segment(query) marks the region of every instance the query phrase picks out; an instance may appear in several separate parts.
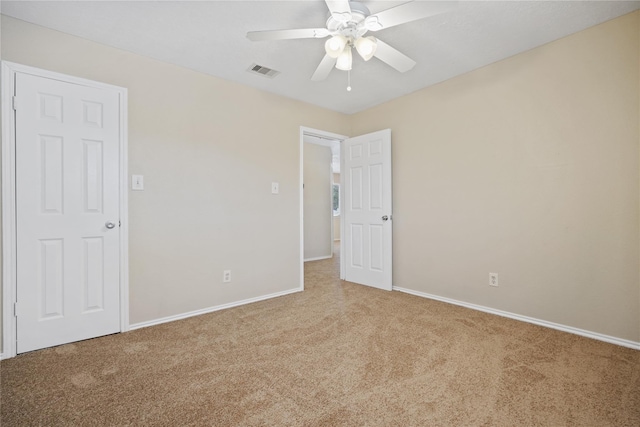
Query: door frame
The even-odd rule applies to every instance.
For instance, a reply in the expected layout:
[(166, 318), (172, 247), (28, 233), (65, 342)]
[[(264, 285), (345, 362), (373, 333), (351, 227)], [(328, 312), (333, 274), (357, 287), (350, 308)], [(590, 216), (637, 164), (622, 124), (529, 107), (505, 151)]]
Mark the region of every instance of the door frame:
[[(300, 154), (299, 159), (299, 223), (300, 242), (299, 244), (300, 252), (299, 256), (300, 268), (300, 282), (299, 289), (304, 291), (304, 194), (303, 190), (304, 178), (304, 135), (309, 135), (327, 139), (340, 141), (341, 163), (342, 167), (342, 141), (349, 138), (348, 136), (333, 133), (304, 126), (300, 126), (299, 141), (299, 150)], [(343, 266), (342, 268), (344, 252), (342, 249), (343, 235), (343, 229), (342, 225), (343, 217), (344, 216), (340, 215), (341, 233), (341, 238), (340, 243), (341, 247), (340, 254), (340, 278), (344, 279)], [(343, 200), (343, 193), (341, 190), (340, 199), (341, 207)], [(342, 187), (342, 172), (341, 174), (341, 189)]]
[(126, 88), (49, 71), (6, 61), (1, 62), (2, 89), (1, 107), (2, 115), (2, 210), (2, 351), (0, 359), (10, 358), (16, 356), (17, 324), (15, 314), (15, 307), (17, 290), (16, 269), (17, 252), (16, 217), (16, 189), (15, 174), (16, 170), (15, 133), (15, 119), (13, 107), (13, 96), (15, 92), (15, 77), (17, 73), (23, 73), (73, 84), (116, 92), (119, 96), (120, 117), (119, 142), (119, 166), (120, 238), (120, 252), (119, 256), (120, 266), (119, 278), (120, 284), (120, 332), (129, 331), (129, 281), (128, 248), (128, 111), (128, 92)]

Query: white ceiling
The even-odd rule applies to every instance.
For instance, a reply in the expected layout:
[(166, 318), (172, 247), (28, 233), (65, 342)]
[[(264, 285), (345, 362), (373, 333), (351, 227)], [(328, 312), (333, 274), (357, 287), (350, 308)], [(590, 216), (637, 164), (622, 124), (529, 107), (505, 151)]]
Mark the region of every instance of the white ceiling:
[[(463, 1), (451, 12), (376, 32), (377, 37), (414, 59), (418, 63), (410, 72), (400, 73), (375, 58), (366, 63), (355, 55), (351, 76), (353, 90), (347, 93), (347, 73), (334, 69), (325, 81), (313, 82), (309, 80), (324, 54), (324, 39), (315, 39), (251, 42), (245, 37), (248, 31), (279, 29), (324, 27), (329, 12), (323, 0), (275, 1), (3, 1), (0, 5), (3, 14), (129, 51), (344, 113), (351, 114), (541, 45), (640, 8), (640, 1)], [(253, 63), (279, 70), (281, 74), (272, 79), (246, 72)], [(364, 0), (372, 14), (406, 2)]]

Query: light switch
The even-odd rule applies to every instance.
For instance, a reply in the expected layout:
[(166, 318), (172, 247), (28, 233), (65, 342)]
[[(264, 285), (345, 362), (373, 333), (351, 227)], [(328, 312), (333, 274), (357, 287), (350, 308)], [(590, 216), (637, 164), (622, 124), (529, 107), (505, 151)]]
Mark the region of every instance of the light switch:
[(279, 194), (279, 183), (277, 182), (272, 182), (271, 187), (272, 194)]
[(132, 190), (144, 190), (144, 179), (143, 175), (132, 175), (131, 182), (131, 186)]

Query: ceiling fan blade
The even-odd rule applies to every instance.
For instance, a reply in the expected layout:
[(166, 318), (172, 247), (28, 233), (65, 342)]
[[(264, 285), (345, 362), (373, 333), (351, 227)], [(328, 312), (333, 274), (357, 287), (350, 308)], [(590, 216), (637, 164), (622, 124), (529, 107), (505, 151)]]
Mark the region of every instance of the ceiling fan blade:
[(334, 19), (335, 19), (339, 22), (346, 22), (350, 20), (352, 16), (351, 13), (351, 8), (348, 0), (325, 0), (326, 3)]
[(365, 26), (371, 31), (377, 31), (443, 13), (453, 10), (457, 5), (457, 1), (413, 1), (383, 11), (365, 18)]
[(278, 40), (293, 39), (316, 38), (322, 38), (329, 35), (328, 29), (324, 28), (311, 28), (307, 29), (296, 29), (280, 30), (258, 31), (247, 32), (247, 39), (254, 41), (267, 41)]
[(386, 63), (400, 72), (406, 72), (413, 68), (416, 64), (416, 62), (394, 48), (378, 39), (377, 42), (377, 47), (374, 56)]
[(337, 61), (337, 59), (333, 58), (328, 55), (325, 55), (311, 78), (312, 81), (321, 81), (327, 78), (330, 72), (331, 72)]

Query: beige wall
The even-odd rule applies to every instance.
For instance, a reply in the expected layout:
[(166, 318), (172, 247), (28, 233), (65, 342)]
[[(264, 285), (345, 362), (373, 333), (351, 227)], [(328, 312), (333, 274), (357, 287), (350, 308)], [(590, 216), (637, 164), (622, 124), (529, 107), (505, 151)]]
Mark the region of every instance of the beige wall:
[(308, 260), (326, 257), (331, 257), (332, 253), (331, 229), (332, 225), (331, 184), (332, 186), (331, 169), (332, 153), (329, 147), (304, 142), (304, 259)]
[[(639, 13), (634, 13), (352, 116), (352, 134), (361, 134), (383, 128), (392, 128), (394, 209), (394, 285), (631, 340), (640, 342), (639, 227), (639, 66), (640, 62)], [(488, 272), (499, 273), (499, 288), (488, 287)]]
[[(129, 95), (129, 172), (145, 176), (145, 192), (130, 192), (130, 319), (133, 324), (245, 299), (293, 289), (300, 285), (299, 175), (300, 125), (343, 134), (349, 134), (349, 120), (347, 116), (78, 38), (2, 16), (2, 59), (125, 87)], [(222, 284), (222, 274), (225, 269), (232, 269), (232, 283)], [(271, 181), (280, 182), (280, 195), (271, 195)]]
[[(392, 128), (394, 180), (394, 285), (640, 342), (640, 205), (639, 188), (640, 16), (637, 12), (349, 117), (2, 16), (2, 59), (117, 85), (129, 88), (129, 145), (130, 173), (144, 174), (146, 191), (130, 193), (131, 323), (136, 323), (294, 288), (299, 285), (299, 129), (301, 125), (347, 135), (356, 135), (385, 128)], [(500, 273), (500, 287), (488, 287), (488, 272)], [(233, 283), (221, 284), (222, 269), (232, 269)], [(270, 182), (280, 181), (280, 196), (270, 194)]]

